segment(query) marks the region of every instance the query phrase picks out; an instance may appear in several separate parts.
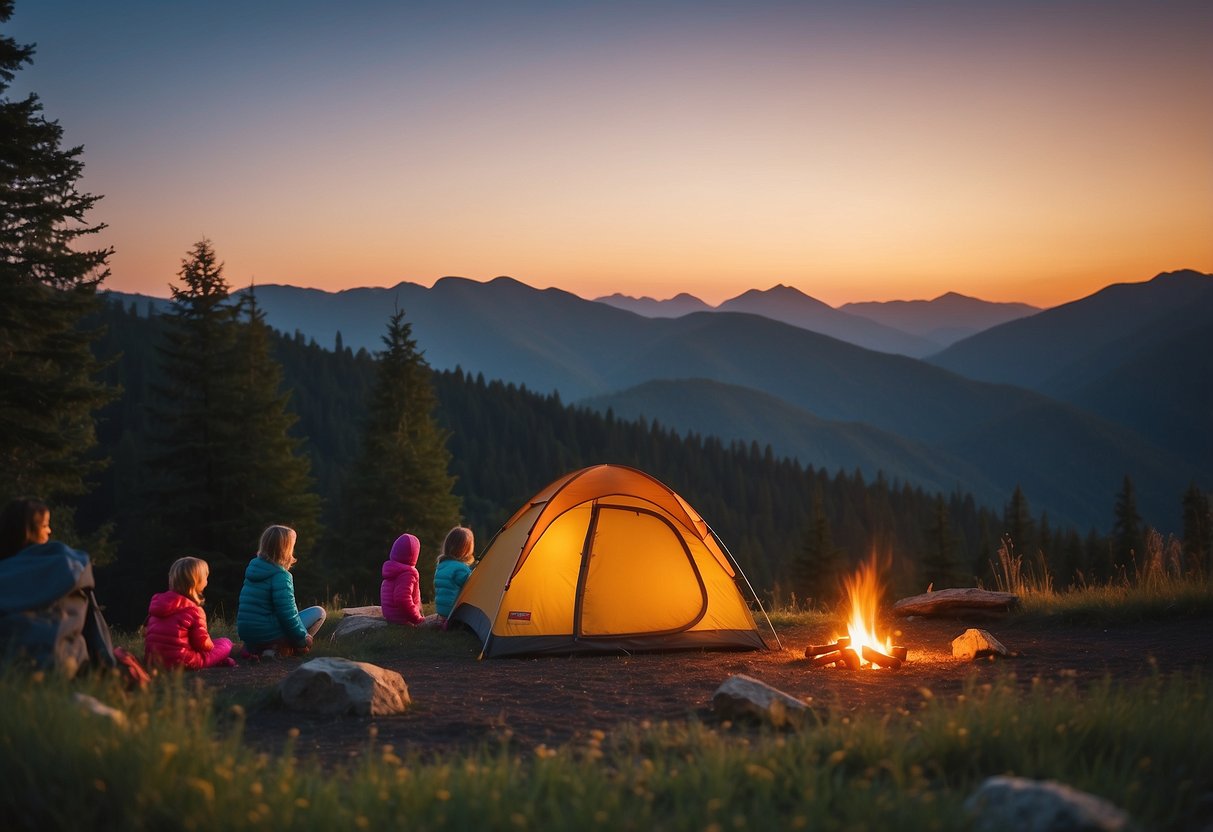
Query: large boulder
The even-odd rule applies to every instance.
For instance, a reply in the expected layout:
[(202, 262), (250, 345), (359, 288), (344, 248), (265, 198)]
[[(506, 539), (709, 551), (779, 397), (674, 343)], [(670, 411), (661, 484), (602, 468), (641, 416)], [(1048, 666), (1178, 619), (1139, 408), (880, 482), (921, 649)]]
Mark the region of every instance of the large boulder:
[(804, 723), (810, 713), (810, 707), (804, 702), (745, 674), (737, 674), (726, 680), (714, 693), (712, 701), (713, 710), (719, 718), (732, 720), (749, 719), (765, 722), (777, 728), (788, 726), (797, 728)]
[(1019, 777), (995, 776), (986, 779), (974, 794), (966, 800), (965, 807), (971, 818), (974, 832), (998, 832), (1002, 830), (1029, 829), (1035, 832), (1126, 832), (1135, 828), (1129, 816), (1117, 806), (1101, 798), (1054, 781), (1037, 781)]
[(403, 712), (411, 702), (407, 685), (400, 674), (374, 665), (337, 657), (323, 657), (306, 662), (282, 680), (279, 685), (279, 692), (282, 702), (288, 709), (323, 714), (388, 715)]

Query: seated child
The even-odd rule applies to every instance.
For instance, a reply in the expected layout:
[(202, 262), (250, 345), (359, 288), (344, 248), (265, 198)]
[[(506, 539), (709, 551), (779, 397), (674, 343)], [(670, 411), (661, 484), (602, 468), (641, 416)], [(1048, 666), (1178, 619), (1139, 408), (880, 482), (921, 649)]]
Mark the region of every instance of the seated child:
[(471, 565), (474, 560), (474, 535), (468, 527), (456, 526), (449, 531), (444, 541), (442, 551), (438, 558), (434, 578), (435, 599), (437, 626), (444, 626), (459, 594), (471, 573)]
[(284, 656), (307, 653), (327, 614), (320, 605), (297, 610), (292, 576), (289, 570), (297, 562), (294, 553), (297, 536), (294, 530), (286, 526), (274, 525), (266, 528), (261, 537), (258, 552), (247, 567), (243, 586), (240, 593), (237, 614), (237, 631), (244, 644), (242, 656), (258, 659), (262, 654)]
[(381, 605), (384, 618), (389, 622), (413, 626), (421, 625), (426, 620), (422, 612), (419, 588), (420, 578), (416, 565), (420, 550), (419, 540), (413, 535), (405, 533), (399, 536), (393, 544), (388, 559), (382, 566)]
[(202, 594), (208, 583), (209, 568), (204, 559), (185, 557), (173, 562), (168, 573), (169, 590), (154, 595), (150, 602), (146, 624), (144, 663), (151, 667), (198, 669), (219, 666), (235, 666), (235, 661), (230, 657), (232, 642), (226, 638), (210, 639)]

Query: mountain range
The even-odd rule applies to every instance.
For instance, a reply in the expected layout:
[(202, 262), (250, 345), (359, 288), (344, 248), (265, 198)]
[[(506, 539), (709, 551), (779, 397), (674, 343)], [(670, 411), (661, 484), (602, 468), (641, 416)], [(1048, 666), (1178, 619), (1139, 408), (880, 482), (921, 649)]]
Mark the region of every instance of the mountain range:
[(699, 311), (729, 311), (750, 312), (824, 334), (874, 350), (920, 357), (928, 356), (963, 338), (998, 324), (1036, 313), (1039, 308), (1021, 303), (994, 303), (951, 292), (930, 300), (851, 303), (835, 308), (794, 288), (780, 284), (766, 290), (750, 290), (715, 307), (685, 292), (662, 302), (649, 297), (636, 298), (621, 294), (599, 297), (596, 301), (649, 317), (677, 317)]
[[(1135, 351), (1115, 338), (1099, 340), (1100, 349), (1053, 365), (1073, 372), (1062, 395), (1052, 388), (1058, 373), (1042, 373), (1050, 346), (1094, 337), (1067, 330), (1080, 324), (1098, 330), (1144, 304), (1145, 294), (1191, 293), (1187, 300), (1152, 302), (1164, 318), (1193, 303), (1213, 279), (1190, 272), (1190, 276), (1130, 285), (1110, 301), (1098, 294), (1066, 306), (1090, 310), (1078, 318), (1036, 313), (959, 342), (929, 361), (866, 348), (750, 311), (699, 311), (673, 318), (647, 317), (555, 289), (538, 290), (504, 276), (485, 283), (445, 277), (429, 289), (408, 282), (389, 289), (354, 289), (336, 293), (285, 286), (258, 286), (257, 299), (272, 326), (332, 344), (339, 330), (345, 346), (375, 348), (393, 308), (402, 308), (431, 366), (480, 373), (618, 413), (657, 419), (669, 427), (759, 443), (818, 467), (875, 470), (926, 488), (967, 491), (997, 508), (1021, 485), (1035, 511), (1047, 510), (1054, 521), (1107, 530), (1113, 502), (1126, 473), (1135, 479), (1141, 514), (1164, 529), (1176, 527), (1180, 494), (1192, 479), (1206, 486), (1211, 457), (1203, 439), (1188, 433), (1208, 395), (1208, 360), (1199, 351), (1207, 328), (1176, 329)], [(1160, 373), (1149, 362), (1168, 359), (1186, 348), (1201, 376), (1184, 388), (1181, 371)], [(1056, 324), (1034, 329), (1031, 345), (1014, 333), (993, 345), (982, 341), (1014, 326), (1034, 326), (1045, 315)], [(1018, 351), (1037, 372), (1005, 379)], [(1171, 397), (1138, 407), (1115, 406), (1117, 401), (1148, 399), (1152, 391)], [(759, 292), (732, 307), (771, 309)], [(1171, 435), (1167, 417), (1184, 413), (1183, 434)], [(783, 290), (765, 299), (782, 298), (790, 309), (790, 294)]]

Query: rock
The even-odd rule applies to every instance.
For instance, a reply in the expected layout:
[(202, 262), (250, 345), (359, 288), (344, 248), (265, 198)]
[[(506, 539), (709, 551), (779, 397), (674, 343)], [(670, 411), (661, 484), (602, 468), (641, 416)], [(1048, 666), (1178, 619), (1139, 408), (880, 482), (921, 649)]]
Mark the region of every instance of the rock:
[(323, 714), (386, 715), (402, 713), (411, 702), (407, 686), (400, 674), (371, 664), (335, 657), (324, 657), (308, 661), (284, 678), (278, 688), (282, 701), (288, 709)]
[(1019, 604), (1018, 596), (1012, 593), (996, 592), (972, 588), (949, 588), (901, 599), (894, 603), (892, 610), (894, 615), (902, 617), (917, 615), (925, 616), (944, 615), (967, 612), (992, 613), (1001, 613), (1017, 608)]
[(1103, 799), (1054, 781), (1037, 781), (1019, 777), (995, 776), (986, 779), (974, 794), (966, 800), (965, 807), (972, 819), (974, 832), (995, 832), (1012, 829), (1030, 829), (1036, 832), (1126, 832), (1135, 828), (1129, 816), (1117, 806)]
[(359, 616), (364, 616), (383, 619), (382, 607), (378, 605), (368, 605), (357, 607), (348, 607), (341, 610), (344, 617)]
[(1009, 654), (1007, 648), (986, 630), (978, 629), (969, 629), (951, 641), (953, 656), (960, 659), (972, 660), (976, 658), (995, 655), (1004, 656)]
[(383, 617), (376, 617), (357, 615), (347, 616), (338, 621), (330, 637), (330, 641), (356, 634), (385, 629), (391, 626)]
[(123, 728), (127, 727), (127, 717), (125, 713), (103, 703), (91, 696), (78, 692), (73, 694), (73, 699), (81, 709), (93, 715), (109, 720), (118, 727)]
[(712, 701), (713, 710), (719, 718), (733, 720), (747, 718), (766, 722), (777, 728), (787, 726), (797, 727), (804, 723), (810, 712), (809, 706), (804, 702), (745, 674), (737, 674), (726, 680), (714, 693)]

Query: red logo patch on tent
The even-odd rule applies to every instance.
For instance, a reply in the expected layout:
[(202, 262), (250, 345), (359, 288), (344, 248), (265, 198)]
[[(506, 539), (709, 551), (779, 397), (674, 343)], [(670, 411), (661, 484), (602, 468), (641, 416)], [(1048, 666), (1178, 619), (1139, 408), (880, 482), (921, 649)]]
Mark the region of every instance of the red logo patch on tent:
[(532, 615), (530, 611), (510, 611), (508, 614), (508, 620), (512, 622), (521, 622), (523, 623), (530, 622)]

